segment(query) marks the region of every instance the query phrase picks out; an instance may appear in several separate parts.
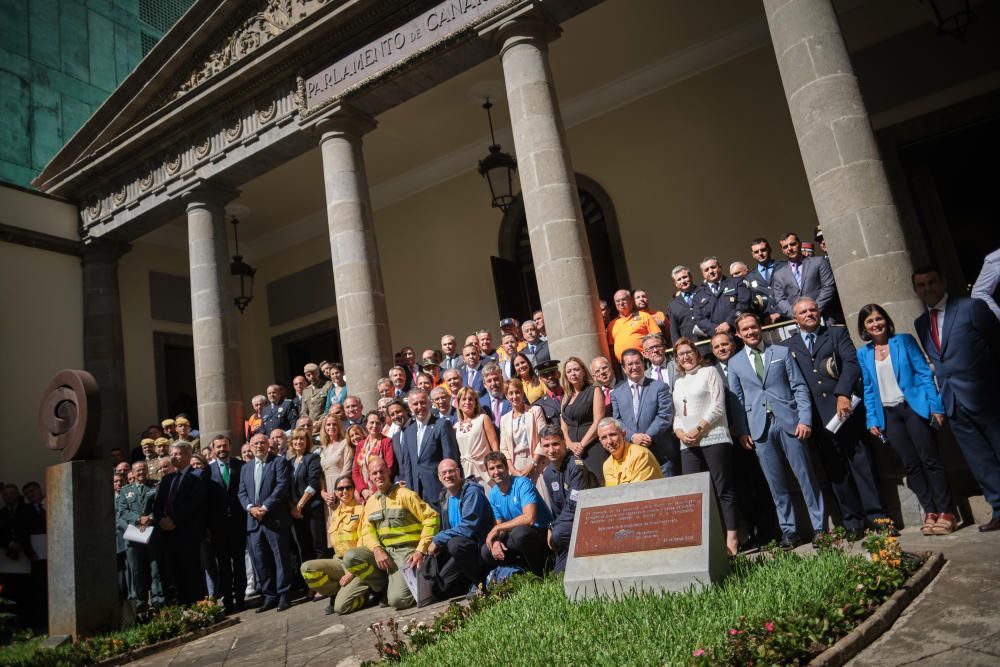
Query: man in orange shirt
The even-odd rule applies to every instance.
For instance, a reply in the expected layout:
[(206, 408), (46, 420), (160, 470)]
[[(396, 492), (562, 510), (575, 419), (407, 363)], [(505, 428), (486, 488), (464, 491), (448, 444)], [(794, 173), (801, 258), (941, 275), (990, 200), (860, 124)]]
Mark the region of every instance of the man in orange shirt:
[(636, 310), (632, 295), (629, 291), (623, 289), (615, 293), (614, 298), (615, 307), (620, 315), (607, 326), (607, 331), (609, 346), (613, 349), (615, 357), (620, 361), (622, 352), (631, 348), (642, 349), (642, 338), (649, 333), (661, 333), (661, 328), (650, 314)]
[(649, 300), (648, 293), (642, 289), (634, 289), (633, 294), (636, 309), (651, 315), (661, 329), (664, 330), (668, 329), (667, 316), (663, 311), (654, 311), (649, 305)]

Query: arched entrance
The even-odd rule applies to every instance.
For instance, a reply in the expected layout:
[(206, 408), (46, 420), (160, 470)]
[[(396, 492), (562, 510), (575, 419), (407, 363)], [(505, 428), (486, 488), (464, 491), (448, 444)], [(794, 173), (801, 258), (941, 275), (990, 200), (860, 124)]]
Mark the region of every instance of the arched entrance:
[[(499, 233), (499, 256), (491, 258), (499, 317), (514, 317), (522, 321), (540, 307), (540, 302), (522, 197), (518, 196), (504, 216)], [(602, 187), (589, 177), (577, 173), (576, 178), (581, 206), (600, 298), (610, 300), (613, 292), (630, 284), (613, 203)]]

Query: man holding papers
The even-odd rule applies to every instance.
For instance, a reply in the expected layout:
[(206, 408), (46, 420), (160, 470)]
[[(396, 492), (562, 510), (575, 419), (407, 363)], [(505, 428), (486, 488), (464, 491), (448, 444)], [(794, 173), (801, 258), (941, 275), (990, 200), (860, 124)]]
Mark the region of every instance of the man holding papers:
[(789, 349), (807, 383), (812, 401), (813, 419), (813, 439), (841, 509), (844, 527), (853, 539), (863, 535), (866, 524), (874, 528), (874, 520), (886, 516), (878, 493), (866, 440), (865, 411), (860, 402), (860, 370), (854, 346), (846, 329), (840, 326), (827, 327), (820, 324), (820, 312), (816, 301), (809, 297), (800, 297), (793, 304), (793, 313), (800, 332), (781, 343)]
[(156, 484), (148, 478), (148, 466), (144, 459), (132, 464), (134, 482), (123, 487), (116, 500), (116, 512), (118, 525), (125, 534), (127, 548), (126, 553), (129, 574), (132, 582), (132, 591), (137, 603), (137, 611), (143, 612), (150, 604), (149, 595), (152, 592), (152, 604), (157, 607), (165, 602), (160, 580), (158, 563), (155, 553), (156, 545), (151, 539), (155, 531), (153, 524), (153, 508), (156, 492)]

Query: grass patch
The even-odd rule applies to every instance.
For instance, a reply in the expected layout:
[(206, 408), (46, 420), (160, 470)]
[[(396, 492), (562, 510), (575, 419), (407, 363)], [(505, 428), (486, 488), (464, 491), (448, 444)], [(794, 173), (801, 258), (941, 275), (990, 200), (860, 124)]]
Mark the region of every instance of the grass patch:
[(187, 608), (176, 606), (166, 607), (160, 610), (147, 622), (126, 630), (89, 637), (54, 649), (47, 649), (42, 646), (43, 637), (33, 637), (0, 647), (0, 665), (7, 667), (68, 667), (88, 665), (137, 649), (151, 645), (220, 622), (224, 616), (223, 607), (211, 601), (204, 600)]
[(757, 560), (735, 559), (731, 575), (720, 585), (705, 590), (666, 594), (638, 593), (621, 600), (602, 599), (571, 603), (564, 596), (561, 578), (518, 577), (507, 592), (455, 623), (407, 631), (411, 644), (385, 658), (412, 666), (462, 664), (474, 658), (477, 663), (515, 665), (586, 665), (791, 664), (807, 661), (852, 629), (898, 588), (919, 563), (909, 558), (871, 559), (836, 548), (823, 548), (820, 553), (806, 557), (778, 552)]

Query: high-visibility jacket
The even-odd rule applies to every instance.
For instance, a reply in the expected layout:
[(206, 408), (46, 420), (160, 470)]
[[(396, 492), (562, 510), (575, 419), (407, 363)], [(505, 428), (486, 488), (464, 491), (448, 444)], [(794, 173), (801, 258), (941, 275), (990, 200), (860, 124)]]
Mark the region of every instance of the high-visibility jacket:
[(328, 539), (337, 557), (343, 558), (347, 551), (358, 546), (361, 539), (362, 527), (365, 521), (365, 507), (361, 504), (351, 504), (339, 503), (331, 513), (327, 527)]
[(414, 491), (394, 484), (385, 494), (377, 492), (369, 497), (364, 507), (365, 517), (362, 533), (362, 545), (371, 550), (378, 547), (408, 550), (418, 550), (425, 553), (438, 529), (440, 520), (437, 512), (420, 498)]

